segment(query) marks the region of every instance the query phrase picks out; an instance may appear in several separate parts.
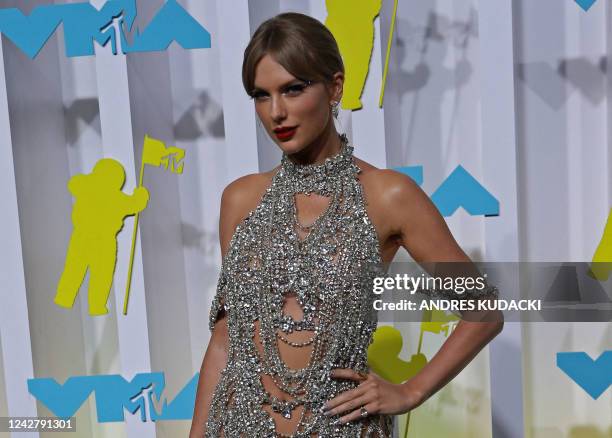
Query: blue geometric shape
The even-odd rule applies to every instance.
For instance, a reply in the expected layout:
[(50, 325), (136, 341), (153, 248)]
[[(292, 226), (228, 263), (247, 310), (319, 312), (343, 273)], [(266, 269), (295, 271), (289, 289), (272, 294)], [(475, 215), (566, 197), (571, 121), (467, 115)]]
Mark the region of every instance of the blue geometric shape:
[(145, 390), (153, 386), (153, 391), (158, 398), (161, 397), (165, 384), (164, 373), (160, 372), (154, 373), (144, 373), (135, 375), (133, 379), (129, 382), (120, 375), (111, 375), (89, 376), (95, 387), (96, 406), (98, 422), (102, 423), (109, 422), (119, 422), (124, 421), (124, 408), (133, 414), (140, 410), (141, 421), (146, 421), (146, 404), (143, 397), (137, 397)]
[(189, 420), (193, 418), (193, 411), (195, 404), (195, 400), (199, 373), (196, 373), (195, 375), (176, 396), (170, 403), (164, 400), (161, 413), (158, 414), (152, 399), (152, 394), (149, 394), (150, 402), (150, 416), (152, 421), (165, 420)]
[(55, 416), (66, 420), (74, 415), (89, 396), (95, 388), (93, 383), (88, 376), (69, 377), (63, 385), (58, 384), (56, 380), (51, 378), (42, 378), (28, 379), (27, 384), (29, 393), (46, 406)]
[(134, 37), (132, 45), (128, 45), (124, 35), (122, 33), (122, 45), (125, 49), (125, 53), (134, 52), (161, 51), (166, 50), (174, 40), (184, 49), (211, 48), (211, 34), (199, 23), (179, 4), (174, 0), (168, 0), (153, 19), (142, 34), (138, 32)]
[(14, 8), (0, 9), (0, 31), (30, 58), (34, 58), (40, 51), (62, 21), (61, 11), (54, 5), (36, 7), (29, 16), (25, 16), (20, 9)]
[(597, 1), (595, 0), (575, 0), (576, 3), (585, 11), (586, 11)]
[(397, 167), (393, 168), (393, 169), (406, 175), (413, 179), (420, 187), (423, 183), (423, 166), (403, 166), (401, 167)]
[(576, 383), (582, 388), (595, 400), (612, 385), (612, 350), (605, 351), (594, 361), (584, 352), (558, 352), (556, 358), (557, 366), (563, 371)]
[(466, 170), (459, 164), (431, 196), (431, 199), (443, 216), (451, 216), (459, 207), (463, 207), (470, 215), (474, 215), (495, 216), (499, 215), (499, 201), (488, 191)]
[(125, 27), (130, 31), (135, 21), (137, 14), (136, 0), (108, 0), (99, 11), (89, 3), (78, 3), (57, 5), (58, 9), (61, 8), (63, 18), (66, 53), (67, 57), (90, 56), (95, 54), (94, 41), (104, 47), (111, 40), (113, 54), (117, 55), (117, 37), (114, 26), (106, 29), (116, 18), (121, 18), (121, 36)]

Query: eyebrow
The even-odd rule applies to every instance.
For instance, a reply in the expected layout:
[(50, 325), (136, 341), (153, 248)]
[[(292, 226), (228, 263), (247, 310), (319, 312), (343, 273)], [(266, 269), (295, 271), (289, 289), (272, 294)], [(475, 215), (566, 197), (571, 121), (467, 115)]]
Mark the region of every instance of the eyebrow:
[[(307, 82), (303, 80), (298, 78), (294, 78), (294, 79), (288, 81), (283, 84), (279, 87), (279, 89), (283, 89), (297, 81), (302, 82)], [(263, 91), (267, 91), (257, 86), (255, 86), (251, 93), (252, 94), (256, 92)]]

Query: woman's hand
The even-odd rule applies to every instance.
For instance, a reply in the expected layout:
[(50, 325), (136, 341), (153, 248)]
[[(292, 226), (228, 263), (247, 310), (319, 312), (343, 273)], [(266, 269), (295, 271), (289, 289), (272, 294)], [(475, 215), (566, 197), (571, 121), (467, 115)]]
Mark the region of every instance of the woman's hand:
[[(409, 382), (402, 384), (394, 384), (386, 381), (374, 373), (360, 374), (351, 369), (334, 369), (330, 375), (335, 378), (349, 379), (361, 382), (358, 387), (344, 392), (330, 400), (323, 406), (325, 415), (344, 414), (339, 420), (340, 424), (358, 419), (367, 415), (382, 414), (394, 415), (405, 413), (415, 408), (424, 401), (422, 394), (411, 386)], [(361, 407), (365, 408), (364, 412)]]

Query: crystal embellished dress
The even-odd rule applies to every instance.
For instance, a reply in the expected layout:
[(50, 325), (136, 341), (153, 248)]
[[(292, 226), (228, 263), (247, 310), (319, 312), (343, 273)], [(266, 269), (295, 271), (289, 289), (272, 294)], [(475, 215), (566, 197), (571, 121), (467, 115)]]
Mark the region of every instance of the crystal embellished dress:
[[(300, 437), (391, 437), (392, 416), (371, 415), (344, 425), (333, 424), (339, 416), (325, 416), (320, 410), (325, 402), (342, 392), (356, 387), (356, 381), (329, 377), (332, 368), (350, 368), (356, 371), (367, 371), (367, 349), (377, 324), (376, 315), (373, 311), (371, 278), (382, 261), (376, 232), (366, 212), (362, 188), (357, 176), (360, 170), (353, 160), (353, 148), (342, 134), (342, 149), (322, 164), (297, 165), (283, 155), (280, 167), (257, 207), (237, 226), (224, 259), (210, 314), (211, 331), (221, 310), (225, 310), (229, 335), (228, 360), (213, 395), (206, 428), (207, 438)], [(329, 199), (329, 204), (312, 225), (306, 226), (299, 223), (295, 199), (297, 193), (316, 193)], [(292, 350), (306, 352), (307, 362), (301, 366), (289, 364)], [(300, 318), (287, 312), (287, 301), (299, 304)]]

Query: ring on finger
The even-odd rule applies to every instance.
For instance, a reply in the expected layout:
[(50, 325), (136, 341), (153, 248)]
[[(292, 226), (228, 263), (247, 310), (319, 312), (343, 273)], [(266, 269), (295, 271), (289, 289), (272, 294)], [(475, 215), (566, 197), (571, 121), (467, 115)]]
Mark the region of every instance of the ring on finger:
[(367, 417), (369, 414), (365, 406), (362, 406), (360, 409), (360, 417), (363, 418)]

